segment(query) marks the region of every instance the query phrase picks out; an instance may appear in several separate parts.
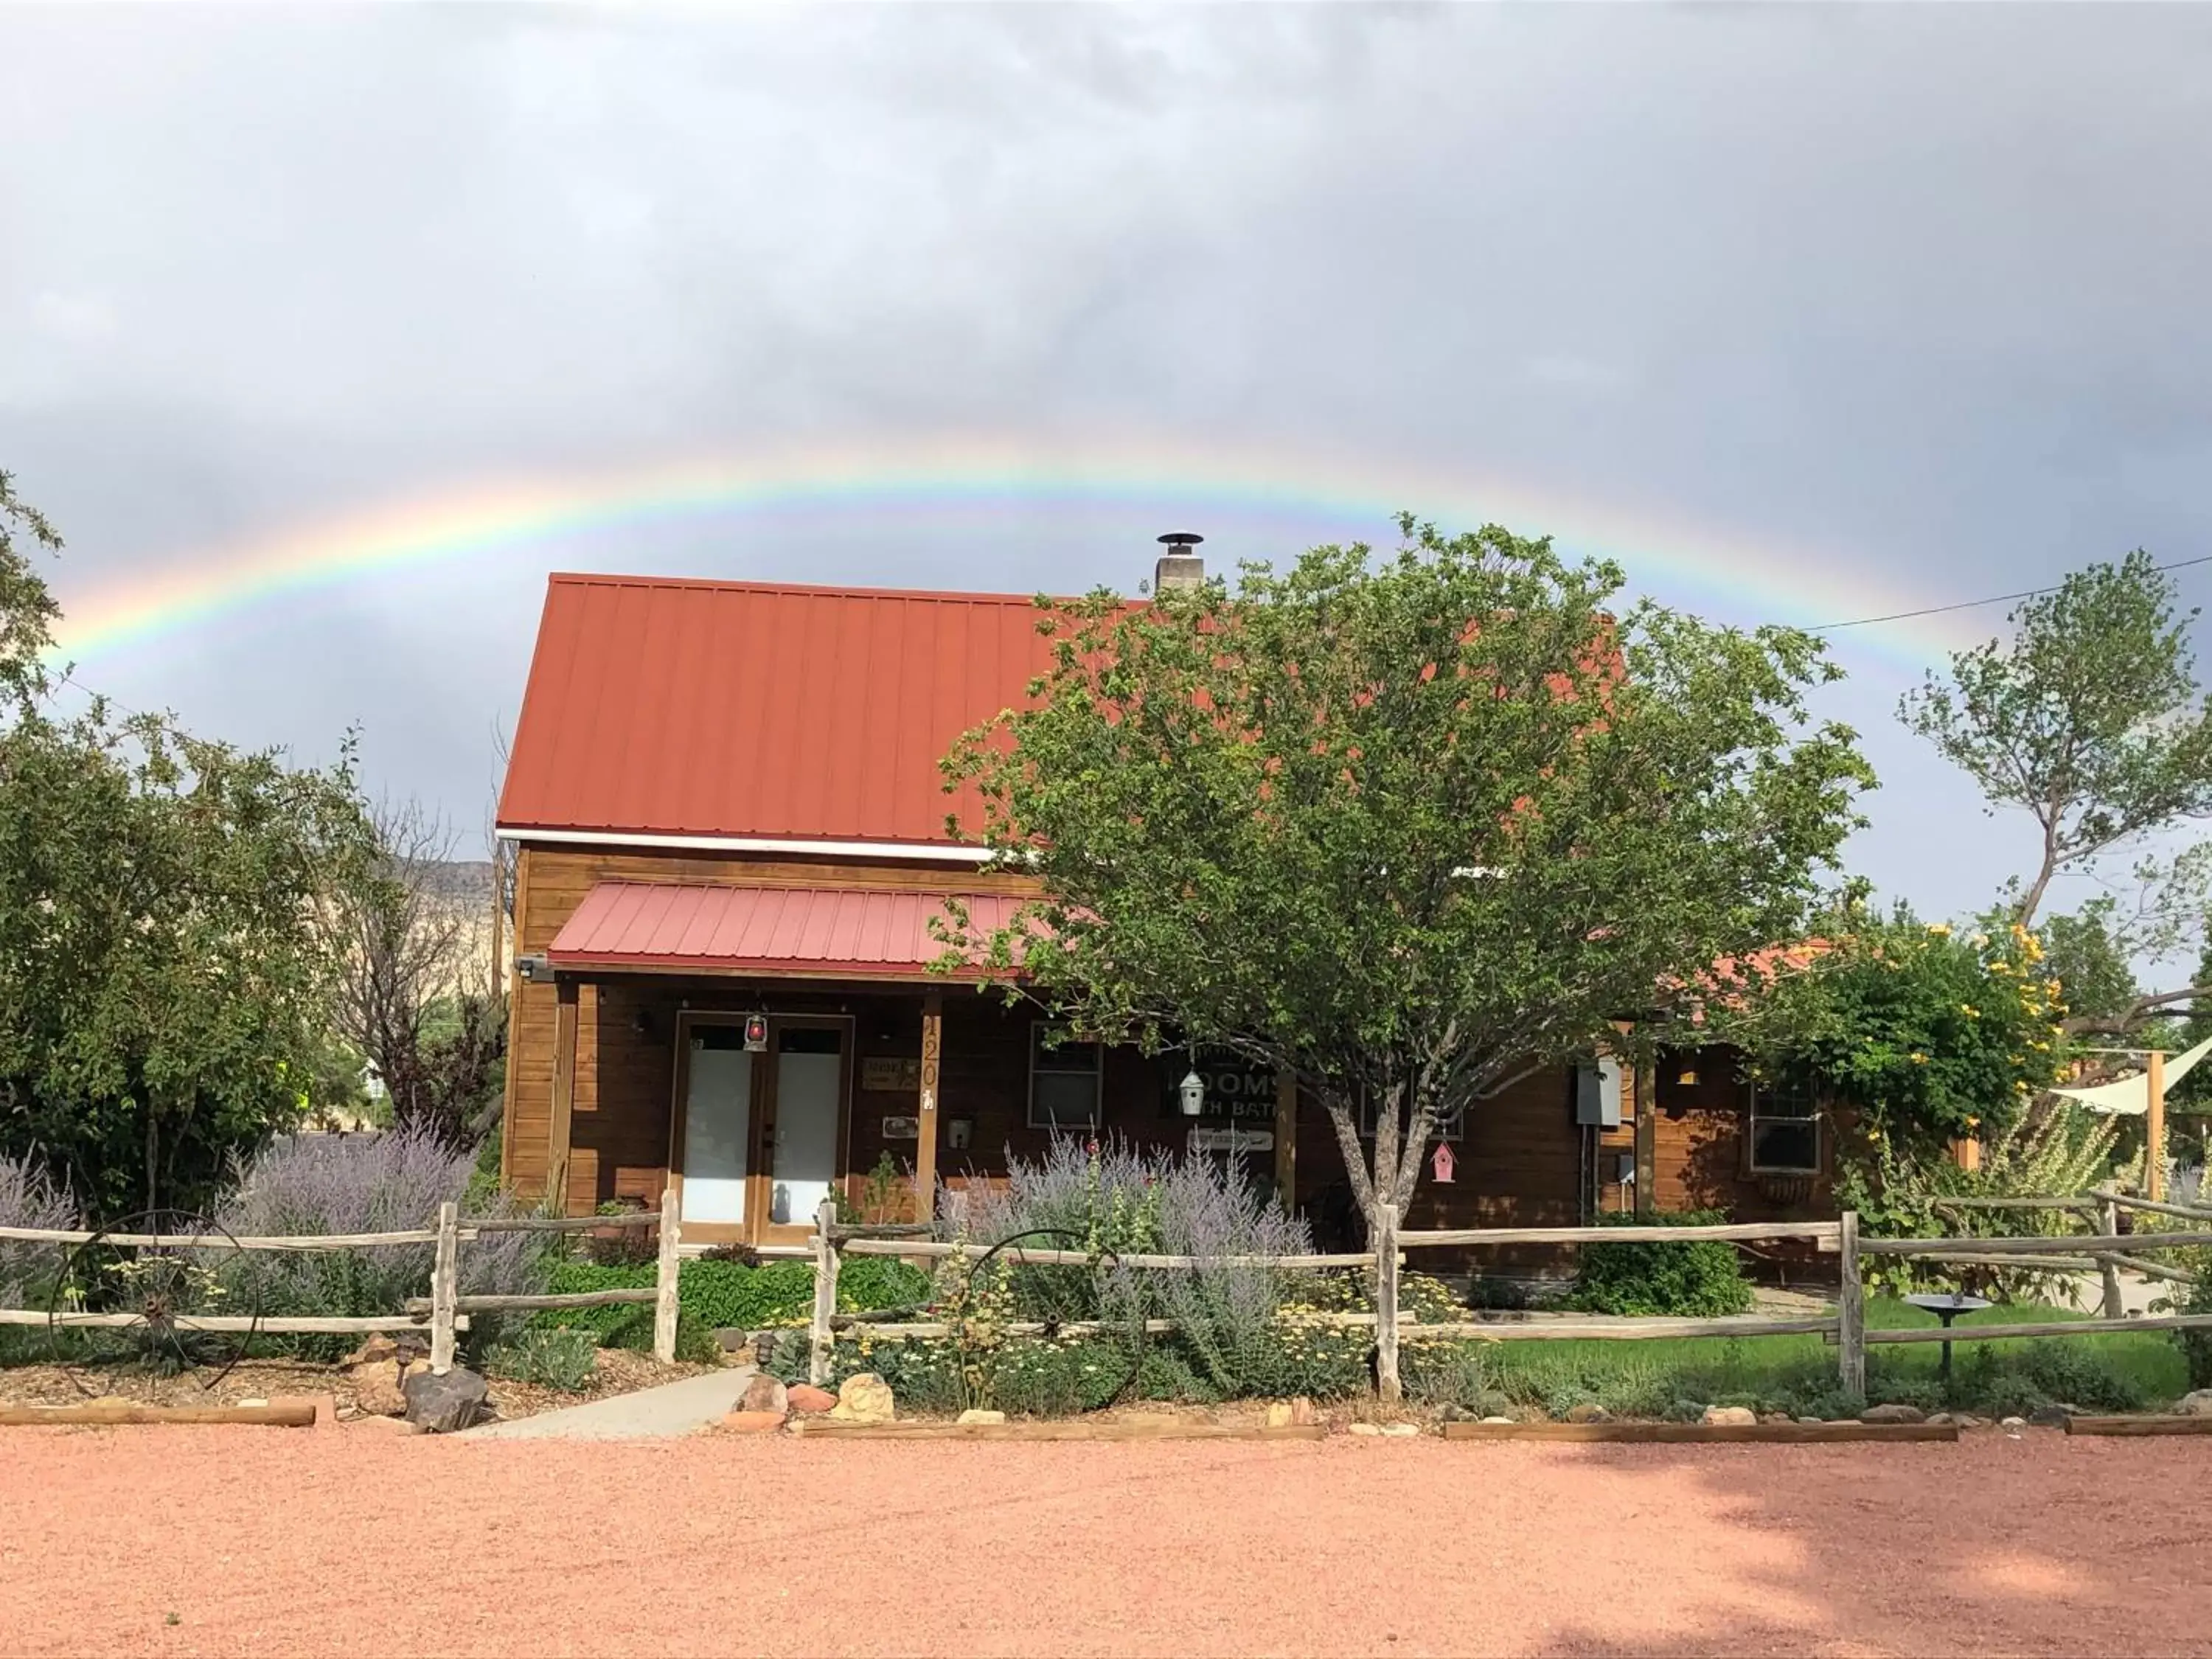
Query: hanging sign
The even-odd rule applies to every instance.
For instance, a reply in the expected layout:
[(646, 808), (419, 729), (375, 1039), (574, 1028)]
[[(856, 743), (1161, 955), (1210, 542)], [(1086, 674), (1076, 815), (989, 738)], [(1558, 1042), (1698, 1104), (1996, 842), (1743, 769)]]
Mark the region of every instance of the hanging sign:
[(1231, 1127), (1212, 1127), (1194, 1126), (1188, 1133), (1188, 1146), (1193, 1152), (1231, 1152), (1253, 1155), (1273, 1153), (1274, 1141), (1273, 1130), (1259, 1130)]
[(1431, 1157), (1432, 1175), (1438, 1184), (1452, 1184), (1455, 1180), (1455, 1158), (1449, 1143), (1438, 1142)]
[(919, 1136), (919, 1122), (916, 1117), (909, 1115), (889, 1115), (881, 1119), (881, 1134), (884, 1140), (916, 1140)]

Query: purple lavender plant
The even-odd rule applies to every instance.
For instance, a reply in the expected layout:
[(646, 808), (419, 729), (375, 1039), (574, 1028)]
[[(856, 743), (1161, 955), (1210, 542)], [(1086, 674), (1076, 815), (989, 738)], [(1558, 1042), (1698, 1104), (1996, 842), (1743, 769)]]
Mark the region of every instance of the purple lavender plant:
[[(0, 1226), (76, 1231), (81, 1225), (79, 1211), (70, 1194), (33, 1158), (14, 1159), (0, 1154)], [(65, 1245), (0, 1241), (0, 1309), (43, 1310), (70, 1248)]]

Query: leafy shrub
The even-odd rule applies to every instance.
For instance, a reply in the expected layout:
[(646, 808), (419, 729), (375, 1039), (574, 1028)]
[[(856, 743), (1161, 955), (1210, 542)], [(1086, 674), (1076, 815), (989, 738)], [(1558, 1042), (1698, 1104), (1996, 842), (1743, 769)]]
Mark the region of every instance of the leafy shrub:
[[(711, 1332), (721, 1328), (763, 1329), (808, 1322), (813, 1305), (813, 1267), (810, 1261), (789, 1260), (753, 1264), (726, 1260), (692, 1259), (679, 1267), (678, 1291), (681, 1323), (696, 1329), (701, 1341), (711, 1342)], [(842, 1261), (839, 1277), (839, 1310), (859, 1313), (918, 1304), (929, 1294), (929, 1275), (893, 1258), (853, 1257)], [(603, 1346), (645, 1350), (652, 1346), (653, 1310), (647, 1304), (541, 1312), (533, 1322), (538, 1329), (562, 1327), (592, 1332)], [(573, 1261), (558, 1264), (550, 1273), (550, 1288), (562, 1294), (624, 1288), (649, 1288), (657, 1282), (657, 1265), (612, 1265)], [(679, 1352), (695, 1346), (679, 1328)]]
[(1256, 1195), (1213, 1158), (1138, 1152), (1119, 1139), (1104, 1143), (1056, 1135), (1041, 1160), (1011, 1159), (1004, 1186), (966, 1188), (946, 1200), (965, 1237), (987, 1243), (1044, 1228), (1067, 1234), (1090, 1251), (1182, 1255), (1202, 1259), (1188, 1269), (1071, 1269), (1048, 1284), (1032, 1269), (1016, 1281), (1017, 1293), (1029, 1285), (1094, 1317), (1175, 1321), (1182, 1357), (1222, 1395), (1257, 1392), (1280, 1373), (1285, 1357), (1274, 1329), (1277, 1311), (1291, 1296), (1295, 1281), (1267, 1259), (1312, 1252), (1307, 1227)]
[[(237, 1171), (236, 1187), (216, 1218), (233, 1235), (299, 1236), (410, 1231), (434, 1226), (441, 1203), (461, 1200), (469, 1190), (477, 1160), (473, 1152), (455, 1152), (430, 1133), (416, 1129), (370, 1134), (291, 1137), (271, 1141)], [(257, 1294), (263, 1316), (363, 1316), (398, 1313), (408, 1298), (428, 1296), (435, 1246), (424, 1243), (314, 1252), (258, 1252), (230, 1268), (235, 1297)], [(551, 1266), (540, 1237), (527, 1233), (491, 1233), (462, 1243), (458, 1255), (460, 1294), (534, 1294), (544, 1290)], [(463, 1340), (466, 1352), (477, 1358), (526, 1322), (523, 1316), (474, 1316)], [(304, 1355), (331, 1360), (352, 1344), (348, 1338), (305, 1336), (283, 1340)], [(508, 1213), (503, 1199), (478, 1215)]]
[(489, 1374), (572, 1393), (586, 1389), (595, 1374), (598, 1346), (590, 1333), (579, 1329), (527, 1329), (511, 1342), (490, 1350), (484, 1361)]
[[(1712, 1317), (1743, 1312), (1752, 1304), (1751, 1285), (1742, 1274), (1735, 1247), (1726, 1241), (1705, 1240), (1678, 1243), (1595, 1244), (1583, 1247), (1578, 1279), (1569, 1305), (1587, 1310), (1625, 1316)], [(1726, 1220), (1722, 1212), (1700, 1211), (1656, 1218), (1659, 1224), (1712, 1224)], [(1607, 1215), (1599, 1224), (1651, 1224), (1653, 1218)]]

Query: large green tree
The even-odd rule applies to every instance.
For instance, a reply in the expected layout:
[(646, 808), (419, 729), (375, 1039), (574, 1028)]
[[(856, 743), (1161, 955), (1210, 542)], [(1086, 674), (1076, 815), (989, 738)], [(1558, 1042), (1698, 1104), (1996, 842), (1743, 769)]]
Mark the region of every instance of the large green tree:
[(94, 1213), (200, 1203), (222, 1176), (227, 1157), (297, 1120), (326, 1042), (341, 945), (331, 920), (336, 896), (368, 874), (371, 835), (347, 758), (327, 769), (296, 769), (277, 752), (249, 753), (189, 735), (164, 716), (120, 714), (101, 699), (65, 714), (46, 662), (57, 609), (32, 556), (60, 543), (0, 477), (0, 1151), (52, 1160)]
[[(1808, 721), (1803, 692), (1836, 672), (1801, 632), (1726, 630), (1646, 603), (1614, 613), (1622, 574), (1494, 527), (1450, 538), (1407, 518), (1402, 549), (1379, 560), (1365, 545), (1314, 549), (1281, 574), (1263, 565), (1133, 607), (1106, 593), (1042, 610), (1055, 653), (1029, 706), (966, 738), (948, 763), (949, 782), (975, 781), (984, 806), (977, 832), (1001, 863), (1040, 877), (1045, 893), (1008, 927), (964, 949), (1099, 1033), (1220, 1045), (1292, 1076), (1327, 1108), (1371, 1240), (1385, 1257), (1436, 1127), (1530, 1067), (1650, 1040), (1615, 1029), (1714, 963), (1792, 936), (1853, 822), (1853, 794), (1871, 781), (1847, 731)], [(1385, 1334), (1377, 1380), (1395, 1393), (1397, 1358)]]
[[(2122, 961), (2171, 957), (2199, 937), (2212, 891), (2212, 850), (2202, 845), (2172, 850), (2175, 832), (2212, 814), (2212, 702), (2198, 684), (2188, 632), (2198, 612), (2179, 608), (2172, 578), (2140, 550), (2118, 562), (2091, 564), (2009, 613), (2010, 635), (1953, 655), (1948, 673), (1934, 673), (1900, 702), (1900, 718), (1976, 781), (1990, 808), (2026, 812), (2039, 831), (2034, 866), (2011, 884), (2005, 897), (2010, 921), (2036, 927), (2054, 882), (2064, 875), (2111, 878), (2115, 860), (2127, 860), (2130, 902), (2103, 905), (2051, 934), (2062, 955), (2102, 951)], [(2115, 999), (2094, 995), (2069, 1017), (2069, 1030), (2124, 1031), (2162, 1008), (2212, 994), (2212, 988), (2193, 986)], [(2112, 988), (2112, 975), (2101, 968), (2081, 979), (2083, 990)]]

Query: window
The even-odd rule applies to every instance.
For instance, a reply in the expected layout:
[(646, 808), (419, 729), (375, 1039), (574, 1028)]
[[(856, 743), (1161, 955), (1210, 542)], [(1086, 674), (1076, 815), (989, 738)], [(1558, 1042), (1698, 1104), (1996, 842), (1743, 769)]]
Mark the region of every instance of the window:
[(1820, 1122), (1817, 1103), (1807, 1096), (1775, 1092), (1747, 1085), (1749, 1168), (1753, 1174), (1815, 1175), (1820, 1172)]
[(1098, 1120), (1102, 1084), (1102, 1051), (1099, 1043), (1069, 1039), (1066, 1027), (1041, 1022), (1032, 1025), (1030, 1064), (1030, 1082), (1029, 1121), (1031, 1128), (1094, 1127)]

